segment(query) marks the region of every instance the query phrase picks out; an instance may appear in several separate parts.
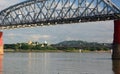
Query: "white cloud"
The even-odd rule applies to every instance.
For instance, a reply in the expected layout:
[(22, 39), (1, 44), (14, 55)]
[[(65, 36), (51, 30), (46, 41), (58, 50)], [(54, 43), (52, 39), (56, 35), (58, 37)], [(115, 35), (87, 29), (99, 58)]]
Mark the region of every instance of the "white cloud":
[(33, 34), (35, 35), (31, 35), (30, 34), (29, 39), (31, 39), (35, 41), (39, 41), (41, 39), (45, 39), (43, 40), (48, 39), (52, 36), (48, 35), (41, 35)]
[(16, 35), (12, 33), (11, 33), (6, 35), (9, 37), (12, 37)]
[(112, 42), (113, 36), (113, 21), (108, 21), (106, 22), (102, 21), (104, 22), (100, 22), (82, 23), (77, 24), (65, 25), (67, 24), (61, 25), (52, 26), (44, 27), (31, 28), (23, 29), (7, 30), (4, 31), (4, 43), (13, 43), (24, 42), (28, 42), (29, 40), (41, 42), (48, 41), (50, 43), (56, 43), (66, 40), (80, 40), (92, 42)]
[(6, 35), (8, 37), (9, 37), (10, 40), (14, 39), (15, 35), (16, 34), (11, 33)]
[(10, 6), (20, 2), (20, 0), (0, 0), (0, 10), (2, 10)]

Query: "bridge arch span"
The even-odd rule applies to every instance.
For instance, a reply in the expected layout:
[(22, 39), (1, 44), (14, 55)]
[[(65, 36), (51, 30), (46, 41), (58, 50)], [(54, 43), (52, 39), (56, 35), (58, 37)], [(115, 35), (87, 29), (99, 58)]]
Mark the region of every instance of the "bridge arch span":
[(22, 2), (5, 9), (0, 12), (0, 26), (2, 26), (2, 28), (0, 27), (1, 29), (16, 28), (24, 27), (35, 26), (40, 26), (54, 24), (74, 23), (83, 22), (97, 21), (108, 20), (119, 19), (120, 17), (120, 9), (114, 4), (109, 0), (28, 0), (23, 2)]

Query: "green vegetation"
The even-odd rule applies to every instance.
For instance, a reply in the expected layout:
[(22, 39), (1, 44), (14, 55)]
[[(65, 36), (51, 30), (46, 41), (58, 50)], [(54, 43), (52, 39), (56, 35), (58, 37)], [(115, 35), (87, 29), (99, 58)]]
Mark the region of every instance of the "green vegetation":
[(32, 44), (27, 43), (23, 43), (11, 44), (5, 44), (4, 47), (5, 51), (30, 51), (28, 52), (34, 51), (32, 52), (37, 51), (38, 53), (38, 51), (42, 52), (46, 51), (44, 52), (50, 52), (57, 51), (62, 52), (60, 51), (65, 52), (79, 52), (79, 50), (82, 50), (83, 52), (96, 51), (109, 51), (111, 48), (111, 44), (109, 43), (101, 43), (93, 42), (79, 41), (63, 41), (65, 42), (61, 42), (57, 44), (53, 44), (49, 45), (45, 43), (39, 44), (41, 43), (35, 42), (30, 43)]
[(71, 48), (80, 49), (92, 51), (101, 51), (102, 50), (107, 51), (111, 49), (112, 45), (109, 43), (101, 43), (93, 42), (79, 41), (63, 41), (65, 42), (61, 42), (57, 44), (51, 45), (59, 49), (66, 49)]
[(57, 50), (57, 49), (51, 46), (49, 46), (46, 44), (34, 44), (22, 43), (19, 43), (15, 44), (5, 44), (4, 47), (5, 50), (10, 50), (11, 49), (15, 51), (30, 51), (43, 50)]

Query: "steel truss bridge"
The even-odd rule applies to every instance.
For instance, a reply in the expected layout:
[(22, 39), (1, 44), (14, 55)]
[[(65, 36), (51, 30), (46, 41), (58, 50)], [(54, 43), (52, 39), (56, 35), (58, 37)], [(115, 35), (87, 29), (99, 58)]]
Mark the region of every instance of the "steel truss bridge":
[[(16, 4), (5, 9), (1, 11), (0, 12), (0, 29), (8, 29), (21, 28), (34, 26), (40, 26), (53, 25), (60, 24), (75, 23), (84, 22), (97, 21), (112, 20), (116, 20), (120, 19), (120, 8), (116, 5), (110, 0), (26, 0), (26, 1)], [(120, 2), (119, 0), (117, 1)]]

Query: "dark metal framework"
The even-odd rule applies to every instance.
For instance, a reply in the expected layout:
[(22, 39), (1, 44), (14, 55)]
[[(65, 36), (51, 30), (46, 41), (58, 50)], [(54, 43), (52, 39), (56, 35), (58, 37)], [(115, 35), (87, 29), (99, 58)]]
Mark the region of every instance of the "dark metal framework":
[(120, 19), (120, 11), (119, 7), (118, 7), (109, 0), (28, 0), (23, 2), (22, 2), (18, 4), (8, 7), (10, 8), (5, 9), (0, 12), (0, 29), (5, 29), (16, 28), (25, 27), (38, 26), (51, 25), (58, 24), (73, 23), (86, 22), (95, 21), (112, 20)]

